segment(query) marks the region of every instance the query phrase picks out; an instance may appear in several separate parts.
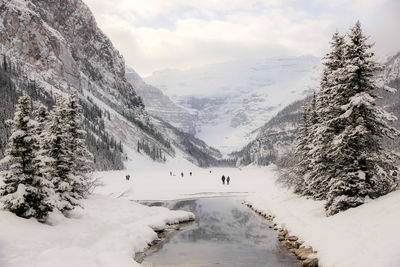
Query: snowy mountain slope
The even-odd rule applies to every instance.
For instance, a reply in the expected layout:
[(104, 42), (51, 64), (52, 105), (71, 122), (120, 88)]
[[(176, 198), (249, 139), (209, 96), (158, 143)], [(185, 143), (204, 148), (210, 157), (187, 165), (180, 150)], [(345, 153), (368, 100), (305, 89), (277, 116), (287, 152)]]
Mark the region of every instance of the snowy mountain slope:
[[(10, 70), (12, 80), (16, 84), (28, 83), (32, 81), (39, 92), (48, 94), (52, 97), (59, 96), (65, 96), (73, 92), (77, 93), (82, 105), (89, 107), (89, 112), (84, 113), (88, 122), (86, 129), (92, 137), (96, 150), (96, 143), (100, 136), (97, 132), (99, 127), (105, 127), (100, 134), (117, 142), (122, 142), (126, 150), (136, 151), (139, 142), (142, 147), (140, 154), (149, 156), (158, 161), (163, 161), (175, 156), (176, 150), (182, 148), (173, 145), (170, 139), (175, 137), (166, 135), (165, 130), (155, 125), (156, 120), (151, 117), (144, 108), (141, 98), (135, 93), (134, 88), (125, 78), (125, 63), (122, 57), (102, 31), (98, 28), (94, 18), (87, 6), (81, 0), (63, 1), (37, 0), (0, 0), (0, 51), (7, 60), (4, 69)], [(182, 153), (195, 162), (195, 156), (188, 154), (186, 148)], [(7, 136), (6, 130), (2, 128), (1, 136)], [(96, 163), (102, 159), (97, 157)], [(16, 90), (21, 90), (27, 87), (23, 87)], [(90, 114), (95, 112), (96, 116)], [(109, 144), (100, 144), (105, 146)]]
[[(391, 87), (397, 89), (396, 93), (391, 93), (381, 90), (377, 93), (383, 97), (377, 101), (380, 105), (384, 106), (386, 110), (394, 114), (398, 119), (391, 124), (398, 129), (400, 129), (400, 52), (388, 59), (385, 65), (385, 69), (382, 75), (385, 83)], [(400, 140), (385, 140), (386, 144), (400, 154)]]
[(295, 100), (303, 98), (317, 88), (320, 73), (319, 60), (311, 56), (303, 56), (301, 57), (287, 57), (264, 59), (250, 59), (205, 66), (185, 71), (171, 70), (158, 71), (143, 80), (148, 83), (160, 89), (175, 102), (197, 114), (196, 127), (196, 135), (211, 145), (216, 147), (226, 153), (245, 145), (251, 131), (261, 126), (270, 118), (285, 106)]
[[(5, 121), (14, 117), (15, 107), (19, 97), (23, 91), (30, 96), (34, 108), (36, 109), (39, 103), (44, 104), (50, 111), (56, 102), (52, 94), (36, 84), (35, 81), (28, 80), (24, 72), (20, 69), (20, 65), (11, 64), (7, 58), (3, 58), (3, 60), (0, 64), (0, 89), (2, 97), (0, 99), (0, 158), (4, 157), (4, 153), (7, 147), (8, 141), (10, 134), (10, 129)], [(123, 168), (122, 155), (122, 147), (121, 143), (117, 143), (114, 137), (107, 132), (105, 128), (105, 122), (109, 117), (106, 112), (102, 111), (93, 101), (89, 96), (79, 99), (80, 104), (85, 118), (83, 121), (84, 128), (87, 132), (86, 142), (89, 149), (94, 156), (96, 170), (119, 169)]]
[(232, 166), (234, 162), (224, 159), (220, 151), (214, 148), (209, 146), (203, 141), (197, 138), (191, 134), (183, 132), (166, 122), (160, 119), (154, 118), (154, 124), (159, 126), (163, 133), (167, 136), (169, 136), (173, 146), (184, 153), (183, 156), (184, 158), (200, 167), (219, 166)]
[[(161, 149), (162, 156), (155, 159), (157, 161), (163, 162), (165, 155), (167, 163), (174, 158), (180, 160), (181, 164), (185, 164), (181, 161), (185, 160), (202, 167), (215, 166), (221, 163), (222, 157), (221, 153), (217, 150), (207, 145), (207, 144), (190, 134), (182, 132), (173, 126), (157, 118), (149, 117), (150, 122), (157, 130), (159, 135), (163, 136), (164, 139), (169, 143), (165, 145), (167, 149), (160, 145), (160, 141), (154, 136), (149, 135), (140, 128), (113, 110), (110, 110), (110, 119), (105, 121), (107, 128), (109, 128), (111, 134), (119, 140), (124, 140), (126, 159), (130, 162), (132, 154), (137, 154), (138, 143), (143, 143), (143, 142), (149, 146), (150, 152), (149, 156), (153, 158), (153, 148), (157, 149)], [(146, 155), (142, 148), (139, 155)]]
[(383, 76), (387, 84), (390, 84), (400, 79), (400, 52), (399, 52), (386, 60), (385, 67), (385, 69), (383, 73)]
[(193, 134), (196, 132), (194, 121), (196, 120), (196, 115), (191, 113), (184, 108), (178, 105), (171, 101), (169, 97), (163, 94), (161, 90), (155, 87), (145, 83), (141, 77), (131, 68), (127, 67), (126, 70), (126, 79), (132, 84), (135, 89), (136, 93), (141, 97), (146, 107), (148, 113), (163, 120), (168, 122), (172, 125), (185, 132)]
[(302, 109), (305, 102), (310, 100), (310, 96), (304, 99), (296, 101), (286, 107), (259, 129), (255, 130), (256, 137), (239, 151), (233, 153), (230, 155), (236, 158), (236, 164), (239, 166), (247, 165), (251, 163), (254, 163), (258, 165), (267, 165), (272, 162), (276, 162), (277, 159), (286, 153), (293, 150), (298, 126), (301, 121)]
[(228, 163), (224, 161), (223, 162), (221, 152), (209, 146), (206, 143), (192, 135), (195, 131), (195, 124), (196, 116), (190, 113), (184, 108), (176, 104), (172, 101), (157, 88), (145, 83), (139, 75), (132, 68), (127, 68), (126, 77), (129, 82), (133, 85), (137, 94), (141, 96), (148, 112), (152, 115), (152, 123), (157, 126), (160, 131), (171, 140), (173, 146), (185, 153), (183, 157), (199, 166), (205, 167), (210, 166), (215, 166), (221, 164), (225, 165)]

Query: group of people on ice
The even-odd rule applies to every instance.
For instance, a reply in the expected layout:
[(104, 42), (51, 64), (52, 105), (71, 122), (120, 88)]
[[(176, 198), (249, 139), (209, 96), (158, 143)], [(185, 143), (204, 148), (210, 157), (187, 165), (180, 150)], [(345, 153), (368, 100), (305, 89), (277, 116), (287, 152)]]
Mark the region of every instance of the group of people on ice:
[[(225, 181), (228, 186), (231, 180), (231, 177), (227, 176), (226, 178), (225, 175), (222, 175), (221, 180), (222, 180), (222, 184), (225, 184)], [(169, 173), (170, 176), (175, 176), (175, 175), (171, 170)], [(182, 179), (185, 175), (182, 171), (181, 174)], [(189, 172), (189, 174), (191, 177), (193, 173), (191, 172)], [(211, 171), (210, 172), (211, 174)]]
[(222, 180), (222, 184), (225, 184), (225, 180), (227, 185), (229, 185), (230, 181), (230, 177), (229, 176), (225, 177), (226, 176), (222, 175), (221, 180)]
[[(225, 184), (225, 181), (228, 186), (230, 183), (231, 178), (229, 176), (225, 177), (225, 175), (222, 175), (221, 180), (222, 180), (222, 184)], [(170, 172), (170, 176), (176, 176), (171, 170)], [(182, 173), (180, 174), (183, 179), (184, 176), (184, 172), (180, 172)], [(189, 172), (189, 175), (192, 176), (192, 172)], [(211, 169), (210, 172), (211, 174)]]
[[(176, 175), (172, 173), (174, 172), (170, 171), (170, 176), (174, 176)], [(184, 173), (182, 171), (181, 173), (181, 177), (183, 178), (184, 177)], [(192, 176), (192, 172), (189, 172), (189, 175)]]

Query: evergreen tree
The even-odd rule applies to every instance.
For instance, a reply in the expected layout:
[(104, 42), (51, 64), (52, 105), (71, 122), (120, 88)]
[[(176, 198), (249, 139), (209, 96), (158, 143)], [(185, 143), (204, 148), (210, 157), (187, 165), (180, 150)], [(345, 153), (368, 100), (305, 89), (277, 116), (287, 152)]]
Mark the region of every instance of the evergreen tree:
[(328, 152), (331, 146), (334, 135), (338, 133), (338, 128), (335, 118), (341, 115), (340, 103), (334, 102), (342, 88), (341, 73), (343, 71), (344, 61), (345, 41), (343, 37), (336, 31), (332, 38), (331, 45), (332, 50), (324, 58), (323, 62), (324, 68), (320, 84), (320, 90), (317, 97), (316, 104), (316, 110), (315, 115), (319, 118), (314, 125), (312, 130), (313, 134), (312, 145), (313, 149), (310, 156), (313, 158), (313, 165), (310, 169), (309, 178), (306, 187), (306, 193), (316, 199), (326, 199), (327, 192), (329, 189), (329, 182), (334, 175), (335, 171), (335, 159), (328, 156)]
[(336, 171), (329, 183), (328, 201), (325, 207), (328, 215), (333, 215), (340, 211), (363, 204), (367, 196), (374, 198), (386, 194), (396, 188), (396, 180), (391, 175), (391, 170), (395, 169), (394, 162), (394, 156), (380, 145), (384, 136), (394, 138), (398, 132), (393, 128), (388, 126), (385, 119), (392, 119), (392, 115), (387, 113), (382, 109), (376, 106), (375, 101), (377, 96), (372, 92), (378, 87), (373, 79), (373, 74), (383, 68), (373, 60), (373, 53), (367, 51), (373, 46), (367, 43), (367, 37), (362, 34), (360, 23), (358, 21), (348, 36), (350, 41), (345, 50), (344, 66), (341, 73), (337, 73), (341, 85), (338, 89), (334, 104), (342, 109), (341, 115), (333, 119), (339, 133), (334, 137), (329, 157), (334, 158)]
[[(65, 126), (67, 137), (66, 149), (68, 150), (69, 162), (71, 170), (69, 175), (72, 180), (72, 190), (78, 194), (82, 198), (86, 197), (89, 192), (89, 189), (91, 178), (88, 174), (93, 171), (93, 155), (88, 150), (86, 144), (86, 133), (83, 129), (83, 123), (82, 112), (76, 95), (72, 94), (69, 98), (66, 108)], [(114, 142), (114, 150), (116, 146)]]
[(73, 164), (70, 160), (73, 156), (69, 146), (70, 139), (66, 125), (66, 122), (68, 113), (64, 98), (59, 97), (56, 102), (54, 109), (51, 114), (51, 118), (46, 138), (46, 142), (48, 145), (48, 156), (52, 159), (49, 167), (56, 194), (58, 199), (57, 208), (63, 212), (71, 210), (76, 206), (80, 206), (81, 195), (74, 191), (74, 181), (72, 178), (71, 180)]
[(298, 174), (303, 176), (303, 183), (301, 193), (304, 195), (312, 195), (308, 190), (307, 186), (310, 182), (311, 177), (310, 175), (312, 170), (315, 163), (314, 155), (315, 151), (314, 143), (313, 142), (315, 138), (316, 132), (316, 127), (318, 126), (319, 118), (316, 108), (317, 108), (317, 96), (315, 91), (307, 108), (305, 117), (303, 116), (306, 120), (305, 126), (307, 127), (306, 131), (305, 135), (301, 137), (302, 139), (301, 143), (303, 147), (301, 156), (299, 155), (300, 159), (297, 163), (301, 165), (301, 172)]
[(34, 217), (41, 221), (45, 221), (48, 215), (53, 209), (53, 197), (54, 193), (52, 184), (42, 172), (42, 165), (40, 157), (38, 157), (37, 152), (39, 148), (38, 138), (35, 132), (35, 122), (30, 119), (31, 106), (30, 97), (24, 94), (19, 99), (16, 109), (14, 119), (8, 123), (11, 127), (12, 133), (9, 139), (9, 147), (6, 152), (6, 158), (10, 164), (9, 170), (4, 173), (4, 184), (0, 190), (1, 201), (3, 202), (3, 207), (21, 217), (27, 218)]
[(304, 193), (306, 176), (309, 170), (310, 164), (309, 157), (307, 156), (309, 151), (308, 141), (309, 139), (311, 125), (310, 120), (310, 107), (305, 103), (303, 107), (302, 123), (299, 128), (296, 140), (297, 146), (296, 144), (295, 159), (296, 164), (291, 172), (296, 176), (295, 189), (295, 193)]
[(40, 164), (39, 168), (43, 177), (50, 181), (52, 181), (51, 173), (51, 169), (50, 165), (51, 165), (53, 159), (49, 155), (49, 147), (46, 141), (46, 137), (48, 133), (48, 129), (50, 121), (50, 115), (47, 109), (44, 105), (40, 104), (37, 110), (34, 111), (35, 119), (36, 123), (34, 128), (34, 132), (38, 141), (37, 152), (36, 152), (40, 160), (39, 164)]
[(39, 136), (43, 135), (48, 125), (49, 121), (49, 115), (50, 115), (47, 109), (44, 105), (40, 104), (38, 108), (34, 111), (35, 119), (37, 123), (37, 127), (35, 129), (37, 135)]

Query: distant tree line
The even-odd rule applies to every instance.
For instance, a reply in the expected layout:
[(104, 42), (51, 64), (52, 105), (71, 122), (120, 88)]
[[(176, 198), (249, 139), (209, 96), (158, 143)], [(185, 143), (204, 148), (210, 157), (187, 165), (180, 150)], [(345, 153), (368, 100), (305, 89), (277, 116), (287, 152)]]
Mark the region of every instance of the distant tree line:
[(162, 133), (158, 132), (153, 125), (149, 122), (146, 123), (141, 120), (138, 119), (134, 113), (129, 110), (127, 111), (123, 111), (122, 114), (123, 116), (136, 125), (146, 133), (153, 137), (155, 139), (165, 147), (165, 148), (170, 149), (171, 145), (170, 141), (165, 138)]
[(138, 140), (137, 145), (137, 152), (140, 153), (144, 153), (150, 157), (155, 161), (159, 161), (164, 162), (166, 161), (166, 157), (161, 148), (157, 147), (154, 143), (151, 147), (149, 144), (149, 143), (144, 140)]
[(220, 166), (234, 166), (234, 161), (229, 159), (225, 160), (219, 159), (223, 157), (220, 151), (212, 147), (210, 147), (203, 141), (195, 137), (191, 134), (181, 131), (169, 124), (170, 123), (163, 122), (163, 127), (171, 130), (175, 137), (172, 141), (174, 145), (178, 147), (188, 155), (187, 159), (197, 165), (201, 167)]

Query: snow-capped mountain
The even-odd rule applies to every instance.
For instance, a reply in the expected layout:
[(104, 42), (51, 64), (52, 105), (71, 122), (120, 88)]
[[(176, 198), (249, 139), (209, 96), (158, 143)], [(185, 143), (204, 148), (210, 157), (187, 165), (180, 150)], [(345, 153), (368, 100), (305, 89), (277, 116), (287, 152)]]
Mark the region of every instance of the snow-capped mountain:
[(143, 80), (148, 83), (160, 89), (175, 102), (195, 114), (195, 126), (197, 136), (226, 153), (238, 149), (250, 140), (249, 132), (261, 126), (284, 107), (293, 101), (304, 98), (317, 88), (320, 74), (320, 68), (319, 59), (311, 56), (303, 56), (299, 57), (279, 57), (267, 59), (252, 59), (209, 65), (184, 71), (170, 69), (156, 72)]
[[(212, 155), (219, 155), (216, 151), (192, 137), (180, 136), (180, 132), (172, 127), (162, 127), (160, 121), (150, 116), (145, 109), (141, 99), (136, 93), (133, 86), (125, 79), (125, 63), (123, 58), (110, 41), (98, 27), (91, 12), (82, 0), (61, 1), (41, 0), (0, 0), (0, 51), (3, 56), (1, 79), (1, 90), (7, 93), (5, 97), (15, 100), (14, 93), (35, 86), (34, 90), (29, 91), (35, 98), (51, 106), (55, 96), (66, 96), (71, 92), (77, 93), (85, 114), (85, 127), (92, 139), (94, 149), (101, 147), (109, 148), (110, 143), (114, 144), (113, 150), (117, 150), (115, 143), (123, 142), (125, 151), (139, 151), (140, 155), (144, 153), (160, 161), (173, 157), (178, 153), (198, 164), (217, 161)], [(94, 158), (100, 169), (108, 168), (101, 162), (105, 159), (101, 157)], [(2, 123), (0, 136), (7, 137)], [(115, 156), (110, 156), (110, 161), (116, 161)], [(10, 114), (8, 114), (0, 119), (8, 119)], [(92, 151), (97, 156), (99, 151)], [(203, 157), (198, 160), (197, 155)]]

